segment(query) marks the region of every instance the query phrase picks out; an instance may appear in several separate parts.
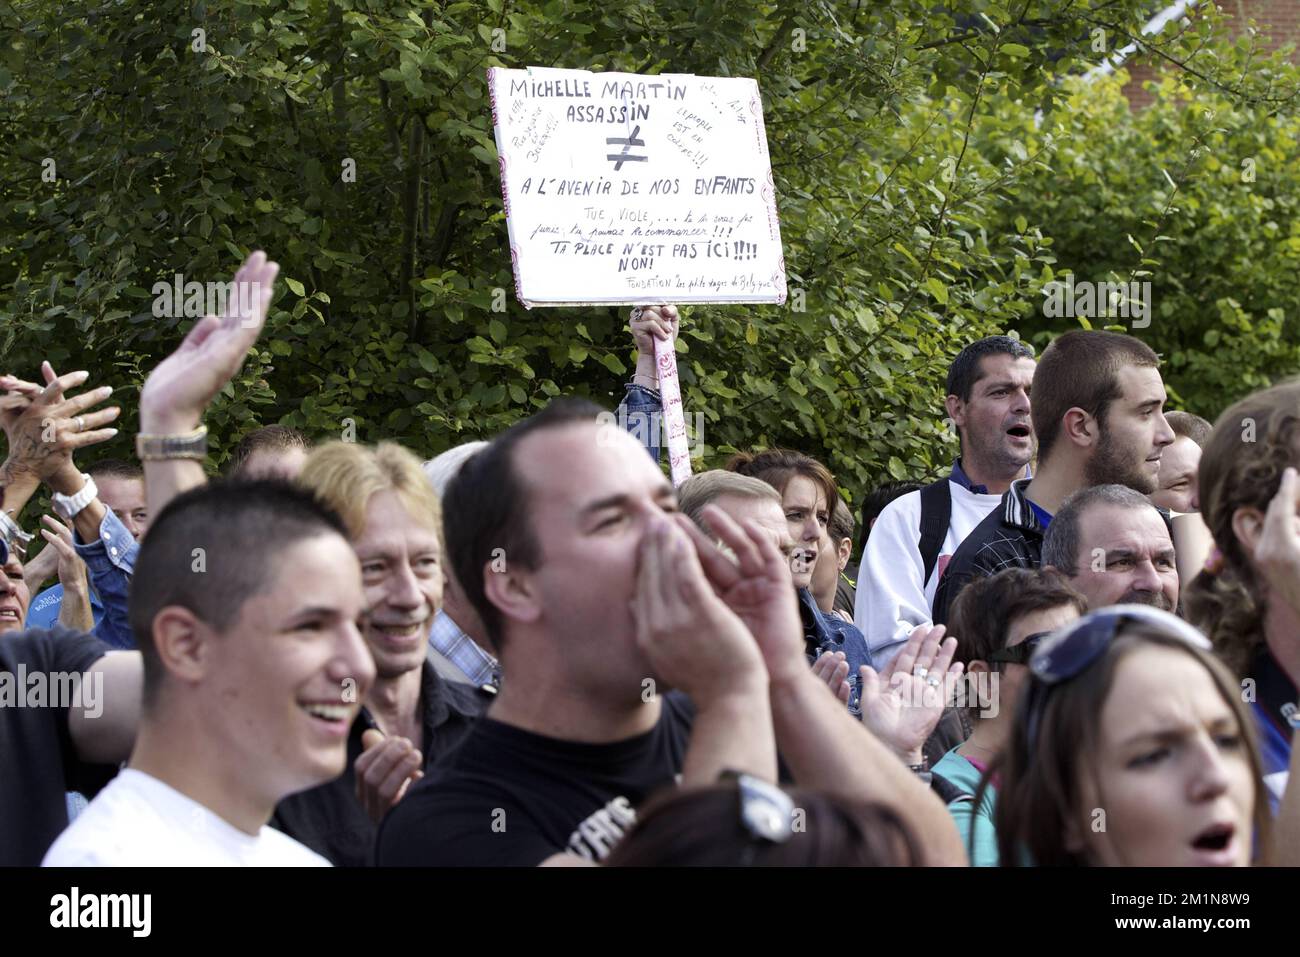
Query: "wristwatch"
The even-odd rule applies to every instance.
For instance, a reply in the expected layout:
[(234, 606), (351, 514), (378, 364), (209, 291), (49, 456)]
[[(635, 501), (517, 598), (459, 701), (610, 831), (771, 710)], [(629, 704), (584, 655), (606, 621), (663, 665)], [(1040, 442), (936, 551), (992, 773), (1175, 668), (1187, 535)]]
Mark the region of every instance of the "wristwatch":
[(33, 535), (23, 532), (14, 520), (5, 512), (0, 509), (0, 537), (3, 537), (7, 547), (7, 552), (14, 553), (25, 558), (27, 544), (32, 540)]
[(202, 461), (206, 458), (208, 449), (207, 441), (208, 431), (206, 426), (202, 425), (192, 432), (174, 435), (157, 435), (139, 434), (136, 438), (137, 457), (142, 461), (157, 461), (173, 459), (185, 459)]
[(90, 504), (98, 495), (98, 489), (92, 477), (88, 474), (82, 472), (81, 476), (84, 482), (83, 488), (76, 494), (69, 496), (58, 493), (54, 493), (52, 497), (52, 505), (57, 514), (66, 521), (70, 521)]

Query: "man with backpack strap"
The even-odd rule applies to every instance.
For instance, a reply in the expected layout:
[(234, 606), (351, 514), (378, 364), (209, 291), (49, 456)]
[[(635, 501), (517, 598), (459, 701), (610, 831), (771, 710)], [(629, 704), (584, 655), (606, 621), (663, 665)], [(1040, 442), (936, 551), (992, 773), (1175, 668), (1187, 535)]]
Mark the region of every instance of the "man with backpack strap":
[(1034, 448), (1029, 396), (1035, 365), (1031, 346), (1006, 335), (983, 338), (963, 349), (948, 369), (946, 409), (960, 436), (961, 453), (948, 477), (892, 501), (879, 515), (866, 542), (858, 581), (854, 620), (866, 637), (872, 658), (879, 669), (897, 654), (915, 626), (931, 622), (931, 606), (944, 565), (966, 536), (995, 508), (1013, 480), (1026, 476)]

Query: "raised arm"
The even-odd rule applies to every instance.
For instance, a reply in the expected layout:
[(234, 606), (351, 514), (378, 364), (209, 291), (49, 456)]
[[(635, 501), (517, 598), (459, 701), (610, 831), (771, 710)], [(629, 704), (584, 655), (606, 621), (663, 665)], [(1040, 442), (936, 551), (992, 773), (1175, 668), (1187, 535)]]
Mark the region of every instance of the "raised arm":
[[(113, 390), (106, 386), (74, 396), (66, 396), (66, 390), (82, 385), (88, 378), (88, 372), (80, 371), (57, 376), (47, 361), (41, 367), (47, 385), (42, 387), (10, 375), (0, 376), (0, 388), (6, 391), (0, 398), (0, 421), (9, 443), (9, 457), (0, 469), (0, 485), (4, 490), (4, 511), (9, 520), (19, 525), (23, 508), (42, 482), (46, 482), (54, 492), (64, 492), (75, 484), (79, 490), (82, 481), (72, 462), (73, 451), (113, 438), (118, 431), (105, 427), (118, 416), (120, 409), (112, 407), (94, 412), (89, 411), (108, 397)], [(86, 524), (90, 538), (95, 538), (97, 528)], [(94, 503), (102, 520), (103, 506)]]
[(58, 557), (58, 577), (63, 590), (62, 599), (57, 623), (72, 630), (88, 632), (94, 630), (95, 625), (90, 600), (88, 579), (86, 566), (74, 550), (72, 530), (51, 517), (46, 516), (42, 519), (45, 527), (41, 528), (41, 535)]
[(942, 802), (879, 740), (843, 708), (835, 694), (809, 668), (804, 657), (802, 636), (790, 573), (774, 543), (749, 521), (744, 530), (718, 508), (707, 506), (704, 519), (736, 556), (738, 564), (719, 553), (700, 552), (705, 571), (718, 593), (755, 634), (769, 673), (771, 705), (778, 749), (801, 786), (829, 791), (849, 799), (879, 802), (891, 808), (907, 822), (924, 851), (927, 864), (966, 864), (966, 857), (953, 821)]
[[(713, 785), (723, 771), (737, 771), (775, 782), (777, 773), (776, 748), (769, 705), (767, 674), (755, 641), (744, 623), (715, 594), (704, 573), (691, 539), (683, 531), (690, 521), (679, 515), (676, 523), (667, 519), (657, 523), (642, 539), (636, 595), (633, 604), (638, 644), (660, 679), (690, 695), (697, 711), (682, 772), (683, 785)], [(708, 542), (702, 546), (715, 553), (717, 548)]]
[(662, 422), (663, 405), (659, 389), (658, 370), (654, 352), (656, 339), (675, 342), (680, 326), (677, 308), (671, 305), (641, 306), (632, 310), (630, 328), (638, 353), (636, 371), (617, 413), (620, 425), (640, 441), (657, 464), (662, 456), (664, 432)]
[[(178, 442), (192, 442), (203, 446), (202, 417), (219, 391), (236, 375), (264, 324), (279, 266), (260, 251), (252, 253), (234, 276), (235, 293), (229, 297), (225, 316), (206, 316), (193, 327), (178, 348), (151, 372), (141, 392), (140, 420), (141, 438), (157, 447)], [(160, 452), (169, 457), (141, 456), (145, 473), (149, 513), (156, 517), (177, 494), (207, 482), (201, 458), (170, 457), (174, 453)]]

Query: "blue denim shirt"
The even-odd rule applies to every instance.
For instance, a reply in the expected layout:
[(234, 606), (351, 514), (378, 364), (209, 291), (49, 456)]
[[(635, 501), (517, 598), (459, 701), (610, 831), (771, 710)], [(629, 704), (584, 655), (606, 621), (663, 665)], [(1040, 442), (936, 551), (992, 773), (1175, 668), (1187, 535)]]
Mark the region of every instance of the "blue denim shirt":
[(628, 382), (624, 399), (616, 411), (619, 425), (640, 441), (657, 464), (661, 462), (663, 434), (662, 419), (662, 396), (656, 391)]
[(861, 716), (861, 678), (859, 674), (859, 666), (873, 664), (865, 638), (859, 628), (835, 616), (826, 614), (817, 606), (810, 590), (806, 587), (798, 590), (801, 618), (804, 626), (806, 650), (811, 665), (825, 652), (844, 652), (850, 669), (847, 678), (850, 685), (849, 712), (856, 716)]
[(128, 613), (129, 583), (140, 546), (110, 508), (106, 510), (97, 541), (82, 545), (74, 531), (74, 548), (87, 566), (92, 587), (103, 604), (104, 612), (95, 629), (96, 636), (116, 649), (135, 649), (135, 644)]

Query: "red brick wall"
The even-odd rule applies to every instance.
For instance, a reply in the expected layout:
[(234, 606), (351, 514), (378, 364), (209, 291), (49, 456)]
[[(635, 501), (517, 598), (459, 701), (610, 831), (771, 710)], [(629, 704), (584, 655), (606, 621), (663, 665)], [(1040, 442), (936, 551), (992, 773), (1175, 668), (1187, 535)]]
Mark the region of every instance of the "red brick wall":
[[(1266, 49), (1271, 51), (1287, 43), (1294, 43), (1300, 49), (1300, 0), (1216, 0), (1218, 8), (1231, 20), (1230, 27), (1234, 33), (1245, 29), (1247, 22), (1253, 19)], [(1130, 59), (1126, 65), (1131, 79), (1124, 89), (1131, 106), (1139, 109), (1151, 103), (1153, 95), (1142, 87), (1146, 81), (1157, 77), (1163, 70), (1173, 68), (1165, 61), (1148, 53), (1142, 53)], [(1177, 20), (1166, 25), (1162, 34), (1167, 35), (1180, 28)], [(1299, 51), (1292, 59), (1300, 59)], [(1195, 9), (1190, 16), (1196, 17)]]

